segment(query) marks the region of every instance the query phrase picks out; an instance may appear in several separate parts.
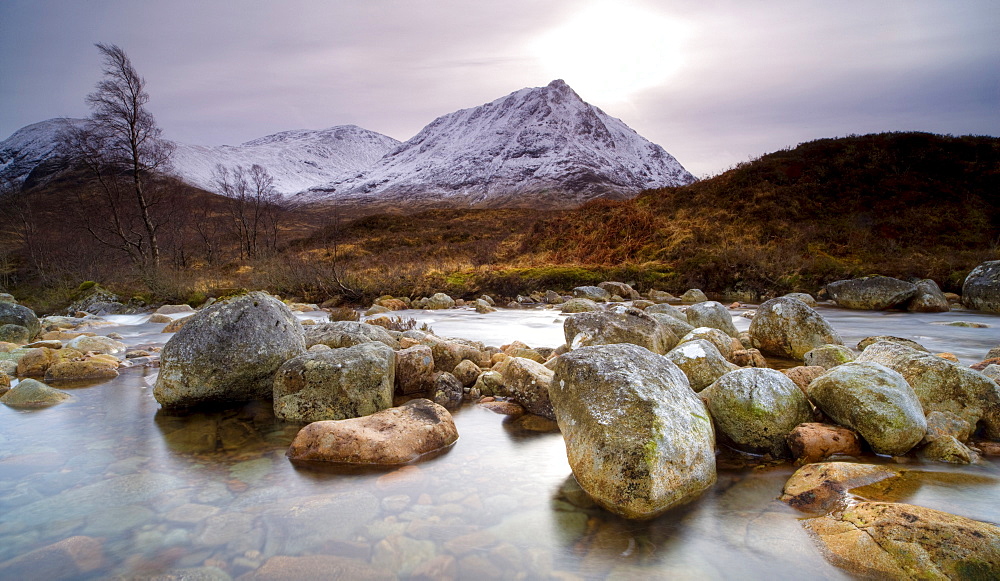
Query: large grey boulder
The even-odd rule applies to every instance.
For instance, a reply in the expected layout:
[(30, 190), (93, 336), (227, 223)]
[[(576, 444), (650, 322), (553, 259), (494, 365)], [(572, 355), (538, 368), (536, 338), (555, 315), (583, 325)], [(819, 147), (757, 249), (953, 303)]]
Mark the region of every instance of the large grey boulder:
[(855, 353), (845, 346), (841, 345), (824, 345), (815, 348), (806, 353), (803, 358), (803, 362), (805, 366), (818, 366), (828, 369), (853, 361), (856, 357)]
[(924, 279), (916, 283), (917, 289), (917, 293), (910, 301), (907, 305), (907, 310), (911, 312), (948, 312), (950, 308), (949, 302), (937, 284), (937, 283), (929, 279)]
[(63, 391), (55, 389), (39, 381), (32, 379), (23, 379), (16, 386), (0, 396), (0, 403), (15, 408), (44, 408), (72, 399), (71, 395)]
[(368, 342), (350, 347), (305, 353), (287, 361), (277, 370), (273, 385), (273, 405), (276, 416), (284, 420), (309, 422), (346, 419), (368, 415), (392, 406), (395, 374), (395, 352), (381, 342)]
[(889, 277), (879, 275), (853, 279), (836, 281), (827, 285), (825, 289), (829, 297), (835, 301), (840, 306), (851, 309), (870, 310), (879, 310), (888, 309), (902, 304), (918, 294), (918, 287), (912, 283)]
[(323, 344), (333, 348), (339, 348), (348, 347), (371, 341), (378, 341), (394, 349), (399, 348), (398, 341), (392, 337), (386, 329), (377, 325), (353, 321), (338, 321), (309, 326), (305, 328), (305, 341), (307, 349), (317, 344)]
[(572, 348), (587, 346), (623, 343), (630, 343), (644, 347), (658, 354), (664, 354), (676, 345), (677, 337), (657, 319), (637, 309), (618, 306), (608, 310), (580, 313), (569, 316), (564, 322), (564, 333), (566, 344)]
[(677, 337), (683, 337), (695, 329), (684, 320), (679, 319), (669, 314), (658, 312), (647, 312), (648, 314), (656, 319), (662, 324), (671, 330), (672, 333)]
[(705, 406), (691, 390), (682, 371), (667, 359), (633, 344), (615, 344), (582, 348), (558, 357), (550, 393), (558, 424), (566, 444), (569, 463), (580, 486), (600, 505), (610, 511), (630, 519), (650, 519), (673, 507), (694, 500), (716, 482), (714, 429)]
[(688, 318), (686, 313), (673, 305), (666, 303), (657, 303), (646, 308), (644, 311), (649, 314), (654, 314), (658, 313), (665, 314), (685, 323), (688, 323)]
[(790, 452), (785, 437), (798, 425), (812, 420), (812, 409), (807, 398), (792, 380), (777, 370), (766, 368), (741, 368), (726, 374), (700, 393), (705, 401), (718, 430), (732, 446), (739, 450), (757, 454), (770, 454), (775, 457), (790, 457)]
[(165, 345), (160, 356), (160, 370), (154, 389), (154, 397), (163, 407), (187, 407), (210, 403), (240, 402), (254, 400), (268, 400), (272, 398), (274, 374), (284, 362), (305, 352), (302, 326), (291, 311), (280, 301), (263, 292), (252, 292), (223, 303), (217, 303), (193, 316)]
[(766, 301), (760, 306), (752, 320), (749, 329), (752, 346), (762, 352), (780, 357), (802, 360), (805, 353), (819, 346), (829, 344), (842, 345), (843, 341), (840, 336), (833, 328), (818, 312), (799, 300), (785, 297), (780, 297)]
[(435, 310), (441, 310), (455, 307), (456, 304), (454, 299), (444, 293), (436, 293), (427, 299), (425, 306), (426, 309)]
[(682, 343), (667, 353), (666, 357), (679, 367), (686, 375), (693, 390), (698, 393), (734, 368), (711, 342), (703, 339), (699, 339)]
[(573, 289), (572, 292), (574, 298), (588, 299), (597, 302), (606, 302), (610, 300), (612, 293), (605, 289), (597, 286), (581, 286)]
[(605, 290), (611, 295), (616, 295), (628, 300), (636, 300), (641, 299), (641, 295), (630, 285), (622, 282), (608, 281), (599, 283), (598, 287)]
[(708, 327), (718, 329), (733, 337), (739, 337), (739, 333), (734, 324), (731, 315), (726, 307), (715, 301), (706, 301), (691, 305), (687, 309), (686, 314), (688, 323), (694, 327)]
[(41, 330), (41, 325), (35, 313), (30, 309), (22, 305), (11, 302), (0, 302), (0, 325), (15, 325), (23, 327), (27, 330), (28, 336), (28, 340), (35, 337)]
[(993, 440), (1000, 440), (1000, 387), (997, 383), (980, 373), (931, 354), (898, 344), (886, 342), (878, 342), (867, 347), (855, 361), (879, 363), (901, 374), (911, 386), (919, 399), (925, 413), (937, 411), (954, 413), (974, 426), (980, 423), (985, 427), (987, 437)]
[[(693, 341), (701, 340), (705, 340), (713, 344), (727, 361), (732, 357), (734, 351), (737, 346), (738, 340), (734, 344), (734, 339), (719, 329), (708, 327), (696, 327), (680, 338), (678, 345)], [(742, 348), (742, 344), (739, 344), (739, 348)]]
[(527, 358), (517, 357), (510, 357), (496, 365), (493, 370), (501, 374), (506, 394), (522, 405), (528, 412), (555, 420), (554, 413), (550, 399), (549, 391), (554, 372), (542, 364)]
[(575, 313), (596, 311), (601, 309), (600, 307), (595, 301), (584, 298), (573, 298), (561, 304), (561, 312), (569, 314)]
[(969, 308), (992, 313), (1000, 313), (1000, 260), (984, 262), (973, 269), (965, 279), (962, 291), (962, 300), (964, 305)]
[(837, 424), (853, 429), (865, 439), (876, 453), (890, 455), (901, 455), (906, 453), (924, 437), (927, 427), (923, 409), (916, 394), (902, 375), (880, 364), (871, 362), (853, 362), (840, 365), (810, 383), (807, 388), (809, 399)]

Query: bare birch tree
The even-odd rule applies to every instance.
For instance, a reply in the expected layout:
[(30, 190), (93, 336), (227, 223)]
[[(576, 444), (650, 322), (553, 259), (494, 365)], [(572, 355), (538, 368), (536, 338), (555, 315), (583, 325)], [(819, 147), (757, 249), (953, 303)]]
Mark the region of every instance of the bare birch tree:
[(281, 197), (274, 188), (273, 179), (269, 172), (260, 165), (254, 164), (248, 169), (239, 165), (232, 170), (220, 164), (215, 169), (213, 175), (218, 193), (227, 198), (227, 203), (233, 226), (240, 241), (241, 258), (252, 259), (259, 257), (263, 251), (276, 251), (281, 216), (284, 211)]

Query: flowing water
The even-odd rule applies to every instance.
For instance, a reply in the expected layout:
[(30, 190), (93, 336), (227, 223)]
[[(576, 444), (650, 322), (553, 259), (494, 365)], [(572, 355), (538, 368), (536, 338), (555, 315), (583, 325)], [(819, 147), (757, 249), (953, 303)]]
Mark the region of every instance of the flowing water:
[[(234, 577), (252, 573), (273, 556), (333, 555), (357, 567), (350, 576), (361, 576), (369, 566), (398, 575), (487, 579), (726, 578), (845, 578), (847, 574), (829, 564), (799, 524), (802, 516), (777, 501), (792, 465), (742, 467), (723, 460), (717, 485), (696, 501), (646, 523), (629, 522), (587, 505), (574, 485), (560, 434), (529, 416), (515, 421), (469, 404), (454, 414), (461, 439), (446, 454), (402, 469), (363, 470), (296, 468), (283, 455), (300, 425), (275, 420), (269, 403), (254, 403), (233, 409), (174, 415), (160, 410), (151, 393), (156, 369), (132, 368), (113, 381), (89, 385), (61, 385), (74, 400), (44, 410), (20, 411), (0, 406), (0, 562), (78, 535), (99, 539), (101, 559), (74, 573), (74, 578), (136, 577), (191, 566)], [(864, 336), (886, 334), (914, 338), (933, 351), (952, 351), (966, 364), (980, 360), (989, 348), (1000, 344), (1000, 317), (965, 312), (925, 315), (820, 309), (851, 346)], [(911, 460), (912, 466), (929, 472), (895, 491), (896, 499), (1000, 524), (1000, 467), (992, 460), (965, 468)], [(503, 310), (486, 315), (458, 310), (399, 312), (429, 324), (438, 335), (474, 338), (497, 346), (517, 339), (534, 346), (555, 346), (562, 342), (562, 316), (552, 310)], [(110, 317), (114, 325), (95, 329), (100, 335), (118, 331), (129, 345), (161, 345), (168, 337), (142, 317)], [(991, 325), (980, 329), (940, 325), (959, 320)], [(750, 321), (737, 316), (737, 326), (745, 330)]]

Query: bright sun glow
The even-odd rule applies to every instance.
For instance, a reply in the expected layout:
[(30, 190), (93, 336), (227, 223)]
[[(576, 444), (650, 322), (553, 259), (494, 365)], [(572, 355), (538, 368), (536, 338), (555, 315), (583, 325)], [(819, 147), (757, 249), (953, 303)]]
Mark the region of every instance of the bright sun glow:
[(691, 32), (688, 25), (639, 7), (619, 2), (600, 2), (588, 6), (563, 25), (547, 33), (534, 43), (532, 49), (547, 74), (552, 78), (562, 78), (584, 98), (599, 102), (613, 102), (626, 100), (639, 91), (661, 84), (675, 74), (683, 65), (682, 45)]

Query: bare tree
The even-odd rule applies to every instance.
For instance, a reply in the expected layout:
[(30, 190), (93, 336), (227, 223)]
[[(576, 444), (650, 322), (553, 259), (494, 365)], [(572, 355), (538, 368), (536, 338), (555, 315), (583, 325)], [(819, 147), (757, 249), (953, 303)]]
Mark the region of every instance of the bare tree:
[(227, 198), (227, 205), (234, 228), (240, 241), (241, 257), (248, 259), (256, 258), (264, 251), (276, 251), (278, 234), (281, 218), (284, 211), (281, 196), (275, 190), (272, 177), (266, 169), (256, 163), (248, 169), (238, 166), (232, 170), (220, 164), (216, 166), (213, 176), (219, 193)]
[(97, 47), (103, 58), (103, 78), (87, 99), (93, 113), (82, 126), (74, 126), (63, 135), (64, 152), (89, 175), (91, 187), (77, 190), (84, 227), (98, 242), (126, 252), (134, 263), (145, 271), (157, 270), (160, 260), (160, 246), (156, 235), (166, 219), (154, 212), (162, 193), (157, 183), (157, 173), (168, 170), (173, 145), (161, 139), (161, 131), (146, 106), (149, 99), (144, 80), (137, 72), (125, 52), (119, 46), (98, 43)]
[[(36, 273), (44, 270), (45, 260), (39, 244), (41, 236), (39, 229), (39, 211), (22, 184), (9, 179), (1, 179), (0, 184), (0, 238), (6, 238), (19, 244), (23, 258), (29, 263)], [(9, 244), (4, 244), (3, 257), (9, 264), (13, 257), (14, 247)]]

